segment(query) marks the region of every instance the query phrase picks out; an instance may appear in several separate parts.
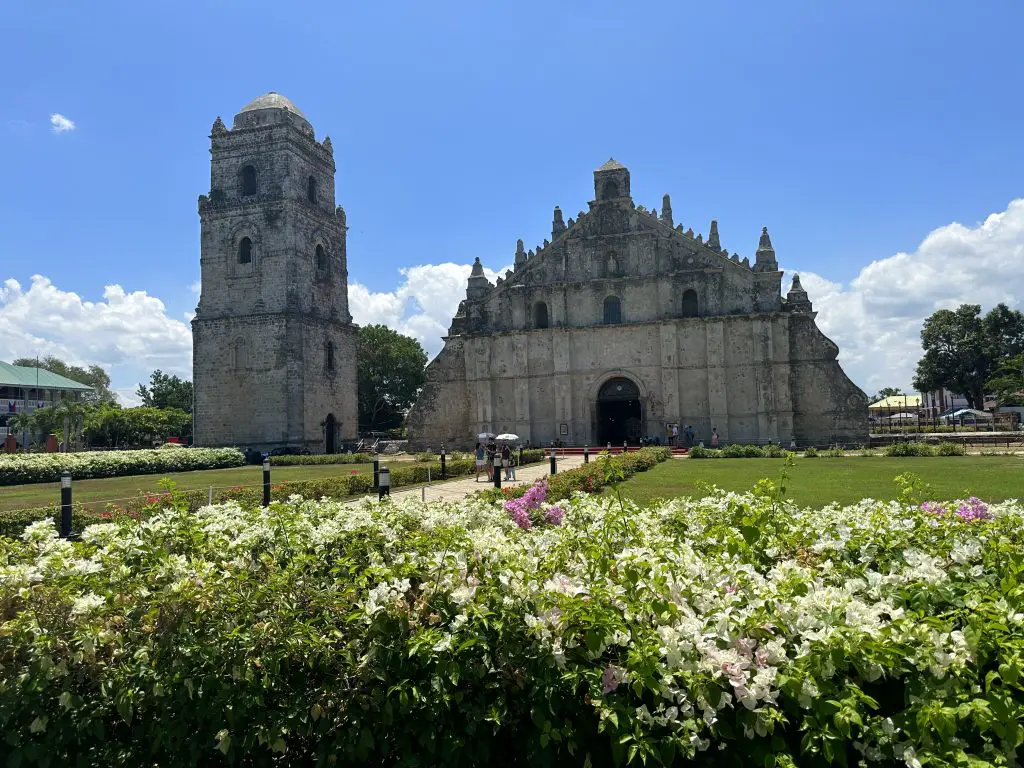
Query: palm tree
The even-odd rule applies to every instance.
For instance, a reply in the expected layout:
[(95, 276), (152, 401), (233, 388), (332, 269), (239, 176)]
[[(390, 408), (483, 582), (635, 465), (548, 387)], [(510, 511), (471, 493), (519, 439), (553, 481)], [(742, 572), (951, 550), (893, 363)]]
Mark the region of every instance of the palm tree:
[(8, 433), (16, 435), (20, 433), (22, 436), (23, 447), (28, 448), (28, 441), (24, 439), (26, 435), (32, 436), (36, 427), (35, 420), (32, 414), (23, 411), (11, 415), (8, 419)]
[(77, 444), (77, 438), (80, 433), (85, 410), (82, 404), (71, 400), (62, 400), (55, 408), (55, 414), (63, 421), (64, 452), (70, 452), (72, 444)]

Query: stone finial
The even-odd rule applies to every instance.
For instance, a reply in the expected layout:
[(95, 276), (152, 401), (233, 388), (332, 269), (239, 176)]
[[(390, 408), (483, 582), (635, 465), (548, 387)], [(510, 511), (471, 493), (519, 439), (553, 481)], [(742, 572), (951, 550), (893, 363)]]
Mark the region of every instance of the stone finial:
[(696, 239), (698, 243), (703, 243), (703, 237), (701, 233), (697, 234)]
[(525, 263), (527, 259), (527, 255), (525, 251), (523, 241), (522, 239), (517, 239), (517, 246), (514, 259), (514, 264), (518, 266), (519, 265)]
[(750, 267), (749, 258), (747, 257), (743, 257), (742, 261), (742, 265), (745, 267), (749, 268)]
[(567, 223), (569, 228), (570, 228), (574, 225), (574, 221), (572, 217), (570, 217)]
[(468, 280), (466, 294), (467, 300), (476, 300), (481, 298), (486, 295), (491, 286), (484, 273), (483, 267), (480, 259), (478, 256), (473, 263), (470, 276)]
[(342, 226), (347, 226), (347, 215), (343, 207), (339, 205), (336, 208), (336, 217), (339, 219)]
[(731, 257), (731, 260), (736, 263), (739, 263), (739, 256), (737, 253), (733, 253)]
[(528, 251), (528, 258), (531, 259), (534, 257), (535, 253), (532, 249)]
[(555, 239), (560, 233), (565, 231), (566, 227), (563, 219), (563, 215), (560, 207), (556, 205), (553, 212), (552, 231), (552, 239)]
[(798, 273), (794, 276), (792, 284), (787, 294), (785, 307), (788, 311), (797, 312), (810, 312), (814, 310), (805, 290), (803, 290)]
[(729, 253), (727, 249), (723, 249), (721, 252), (724, 258), (729, 256)]
[(772, 245), (768, 232), (767, 227), (763, 227), (758, 248), (755, 255), (755, 260), (754, 271), (761, 272), (773, 272), (778, 271), (778, 266), (775, 251)]
[(676, 231), (680, 233), (684, 233), (684, 229), (682, 224), (681, 223), (676, 226)]
[(511, 270), (506, 270), (505, 277), (506, 280), (511, 278), (513, 275), (513, 271)]
[(215, 120), (211, 129), (211, 135), (220, 135), (228, 132), (226, 127), (220, 116), (217, 116)]
[(329, 153), (333, 153), (333, 146), (331, 140), (329, 136), (325, 136), (325, 137), (322, 143), (323, 148)]
[(543, 247), (546, 248), (550, 244), (548, 240), (548, 239), (545, 238), (543, 242)]
[(721, 251), (719, 236), (718, 223), (714, 218), (711, 222), (711, 227), (708, 240), (708, 247), (713, 250), (717, 251)]
[(670, 227), (674, 226), (673, 221), (673, 215), (671, 205), (670, 197), (667, 193), (663, 195), (661, 219)]
[(687, 229), (686, 234), (688, 237), (692, 238), (694, 237), (694, 233), (692, 227)]

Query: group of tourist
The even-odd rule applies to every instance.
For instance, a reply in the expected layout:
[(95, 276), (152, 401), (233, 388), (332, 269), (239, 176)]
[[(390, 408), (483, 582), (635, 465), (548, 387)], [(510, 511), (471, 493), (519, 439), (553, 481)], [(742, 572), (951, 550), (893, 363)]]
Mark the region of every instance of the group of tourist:
[[(683, 443), (680, 442), (680, 427), (676, 424), (672, 424), (667, 426), (666, 432), (669, 445), (685, 447), (689, 448), (695, 446), (695, 432), (692, 426), (688, 425), (684, 426), (682, 433)], [(711, 448), (717, 448), (719, 443), (719, 437), (717, 428), (713, 427), (711, 437)]]
[(501, 465), (504, 469), (504, 481), (516, 481), (516, 457), (509, 444), (505, 442), (500, 448), (493, 440), (485, 444), (477, 441), (475, 449), (476, 467), (476, 482), (478, 482), (482, 470), (484, 470), (488, 481), (494, 481), (494, 472), (498, 469), (495, 465), (497, 459), (501, 459)]

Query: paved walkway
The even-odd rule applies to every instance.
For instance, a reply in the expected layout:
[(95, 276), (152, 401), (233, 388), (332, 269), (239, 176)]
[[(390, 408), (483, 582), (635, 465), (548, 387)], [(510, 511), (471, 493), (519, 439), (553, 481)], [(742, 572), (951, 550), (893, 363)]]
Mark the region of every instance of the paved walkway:
[[(482, 472), (478, 483), (470, 476), (407, 489), (395, 489), (391, 494), (393, 499), (410, 498), (422, 498), (428, 501), (458, 501), (478, 491), (493, 487), (493, 481), (488, 481)], [(543, 462), (516, 468), (517, 481), (502, 481), (502, 488), (531, 484), (536, 480), (549, 474), (549, 460), (545, 458)], [(583, 456), (566, 456), (558, 459), (557, 465), (558, 471), (563, 471), (583, 465)], [(361, 496), (352, 503), (368, 499), (377, 499), (377, 494)]]

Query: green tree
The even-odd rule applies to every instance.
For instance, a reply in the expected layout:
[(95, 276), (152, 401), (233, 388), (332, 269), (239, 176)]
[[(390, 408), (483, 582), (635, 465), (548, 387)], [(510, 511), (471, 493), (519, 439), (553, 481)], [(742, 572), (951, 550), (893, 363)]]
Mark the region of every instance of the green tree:
[[(53, 356), (48, 356), (38, 361), (38, 367), (92, 387), (94, 391), (83, 396), (83, 402), (116, 402), (116, 396), (110, 388), (111, 381), (108, 373), (99, 365), (91, 365), (86, 368), (69, 364)], [(37, 366), (37, 358), (21, 358), (13, 361), (13, 365), (33, 368)]]
[(191, 415), (181, 409), (148, 407), (120, 408), (106, 404), (89, 410), (85, 417), (85, 429), (90, 445), (109, 447), (148, 447), (155, 441), (174, 436), (188, 436), (191, 425)]
[(142, 401), (144, 406), (160, 408), (174, 408), (191, 412), (193, 403), (193, 387), (192, 382), (184, 380), (175, 375), (168, 375), (157, 369), (151, 375), (148, 388), (145, 384), (139, 384), (136, 394)]
[(1002, 406), (1024, 406), (1024, 353), (1007, 358), (999, 367), (993, 376), (987, 383), (988, 392), (996, 397), (997, 405)]
[(424, 381), (427, 356), (419, 342), (413, 338), (401, 334), (383, 325), (369, 325), (361, 328), (359, 333), (357, 370), (358, 374), (358, 396), (359, 424), (361, 429), (381, 430), (401, 426), (405, 412), (412, 404)]
[(983, 410), (986, 387), (997, 371), (1014, 356), (1024, 351), (1024, 316), (1021, 312), (1009, 309), (1005, 304), (999, 304), (983, 317), (980, 305), (963, 304), (955, 310), (939, 310), (925, 321), (921, 334), (924, 355), (917, 365), (914, 386), (921, 391), (931, 391), (944, 388), (965, 397), (972, 408)]

